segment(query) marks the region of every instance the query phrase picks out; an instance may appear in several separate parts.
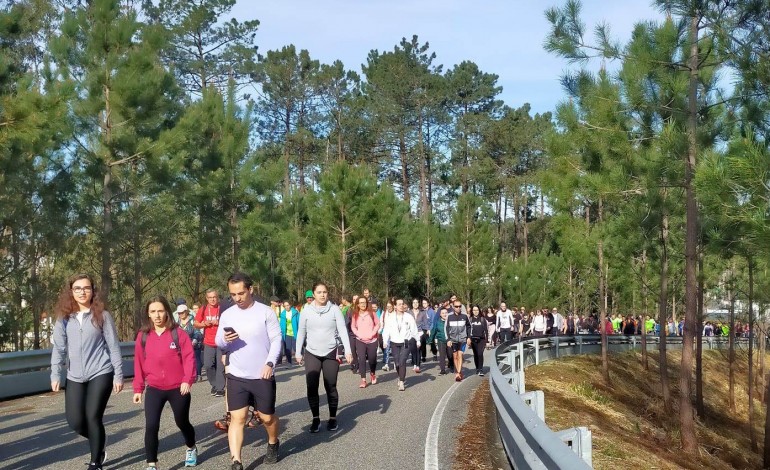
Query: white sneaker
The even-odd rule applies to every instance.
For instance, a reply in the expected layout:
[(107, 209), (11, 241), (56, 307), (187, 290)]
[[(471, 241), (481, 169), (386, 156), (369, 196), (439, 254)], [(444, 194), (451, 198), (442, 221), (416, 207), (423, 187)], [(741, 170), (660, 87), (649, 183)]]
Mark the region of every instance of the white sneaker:
[(405, 390), (405, 386), (404, 382), (399, 380), (398, 383), (398, 389), (399, 391), (403, 391)]
[(389, 367), (386, 363), (382, 368), (382, 370), (387, 372), (388, 370), (389, 372)]

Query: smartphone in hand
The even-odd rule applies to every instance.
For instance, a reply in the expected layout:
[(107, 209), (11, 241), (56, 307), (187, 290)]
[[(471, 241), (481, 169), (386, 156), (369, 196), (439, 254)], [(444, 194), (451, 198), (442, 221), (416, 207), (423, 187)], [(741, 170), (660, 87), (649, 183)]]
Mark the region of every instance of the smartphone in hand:
[(236, 333), (234, 329), (233, 328), (228, 326), (223, 328), (225, 332), (229, 334), (233, 334)]

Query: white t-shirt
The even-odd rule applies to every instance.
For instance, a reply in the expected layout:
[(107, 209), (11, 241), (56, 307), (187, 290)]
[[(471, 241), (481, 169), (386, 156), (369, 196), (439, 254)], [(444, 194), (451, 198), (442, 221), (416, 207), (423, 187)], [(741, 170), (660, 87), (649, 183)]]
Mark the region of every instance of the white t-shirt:
[(513, 320), (512, 312), (507, 309), (505, 311), (499, 310), (497, 312), (497, 323), (499, 328), (509, 329), (512, 328), (512, 324)]

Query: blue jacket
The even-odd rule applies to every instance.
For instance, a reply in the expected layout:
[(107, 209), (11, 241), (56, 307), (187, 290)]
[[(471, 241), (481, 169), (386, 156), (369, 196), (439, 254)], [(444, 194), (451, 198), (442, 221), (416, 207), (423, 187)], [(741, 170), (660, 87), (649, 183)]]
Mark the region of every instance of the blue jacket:
[[(298, 332), (299, 324), (299, 317), (300, 315), (296, 308), (292, 306), (291, 309), (292, 314), (291, 317), (293, 336), (296, 337)], [(287, 329), (286, 310), (282, 309), (279, 315), (279, 321), (282, 339), (286, 340)]]

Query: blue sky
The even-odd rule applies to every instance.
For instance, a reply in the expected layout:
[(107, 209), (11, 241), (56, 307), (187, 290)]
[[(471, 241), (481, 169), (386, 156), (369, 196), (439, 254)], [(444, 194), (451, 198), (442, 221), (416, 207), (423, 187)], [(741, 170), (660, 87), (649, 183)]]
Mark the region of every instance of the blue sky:
[[(564, 0), (339, 0), (239, 0), (231, 13), (240, 20), (257, 19), (261, 21), (256, 40), (261, 53), (293, 43), (299, 49), (307, 49), (311, 57), (327, 64), (339, 59), (349, 68), (359, 73), (370, 49), (391, 50), (403, 37), (410, 38), (416, 33), (421, 43), (428, 42), (437, 56), (435, 63), (444, 65), (444, 71), (464, 60), (475, 61), (483, 71), (499, 75), (499, 84), (503, 86), (502, 98), (509, 106), (518, 107), (529, 101), (534, 112), (552, 111), (565, 95), (559, 83), (559, 76), (571, 66), (565, 61), (546, 52), (542, 46), (549, 27), (543, 12), (549, 7), (563, 4)], [(636, 21), (661, 17), (649, 0), (583, 0), (583, 18), (589, 32), (597, 22), (606, 21), (610, 26), (614, 36), (626, 41)]]

